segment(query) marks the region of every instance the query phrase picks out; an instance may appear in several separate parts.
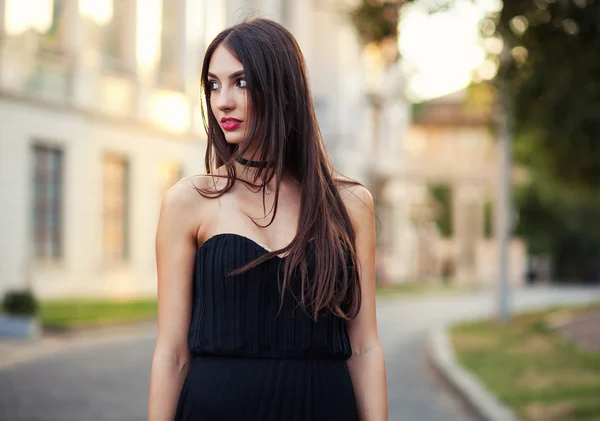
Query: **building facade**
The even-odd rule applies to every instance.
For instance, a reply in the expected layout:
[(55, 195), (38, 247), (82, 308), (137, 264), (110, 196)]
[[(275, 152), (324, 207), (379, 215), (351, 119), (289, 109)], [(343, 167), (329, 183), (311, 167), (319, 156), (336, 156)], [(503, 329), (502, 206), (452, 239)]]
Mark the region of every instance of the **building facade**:
[(46, 1), (4, 0), (0, 2), (2, 18), (0, 56), (0, 240), (0, 291), (25, 287), (32, 288), (39, 297), (98, 296), (124, 297), (155, 294), (156, 285), (154, 243), (157, 218), (163, 193), (181, 177), (202, 172), (205, 140), (198, 104), (198, 71), (207, 40), (225, 25), (225, 18), (211, 20), (211, 25), (199, 25), (193, 17), (206, 16), (211, 2), (179, 0), (166, 2), (151, 0), (50, 0)]
[[(498, 278), (498, 244), (495, 234), (495, 213), (499, 171), (499, 150), (492, 128), (491, 102), (484, 86), (458, 92), (416, 105), (410, 131), (401, 144), (401, 170), (389, 181), (388, 194), (397, 198), (395, 211), (396, 231), (392, 234), (398, 238), (388, 256), (396, 256), (393, 260), (387, 257), (389, 282), (402, 282), (446, 279), (460, 284), (494, 284)], [(511, 283), (522, 284), (526, 263), (526, 250), (524, 242), (514, 237), (509, 246), (510, 262), (509, 275)]]
[(295, 34), (307, 59), (320, 128), (339, 171), (363, 182), (368, 182), (371, 151), (368, 102), (366, 97), (364, 56), (353, 29), (341, 11), (350, 4), (340, 0), (21, 0), (0, 0), (0, 267), (0, 294), (8, 289), (31, 288), (41, 298), (153, 296), (156, 292), (155, 243), (156, 224), (163, 193), (181, 177), (204, 172), (205, 135), (198, 102), (198, 78), (205, 47), (220, 30), (246, 17), (263, 16), (282, 22)]

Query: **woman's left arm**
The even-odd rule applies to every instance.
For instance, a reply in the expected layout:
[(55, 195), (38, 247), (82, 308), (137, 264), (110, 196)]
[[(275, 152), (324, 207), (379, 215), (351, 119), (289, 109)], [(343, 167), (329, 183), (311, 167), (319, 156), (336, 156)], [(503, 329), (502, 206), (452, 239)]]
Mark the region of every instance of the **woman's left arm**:
[(374, 208), (372, 196), (367, 189), (361, 186), (351, 187), (342, 194), (351, 218), (356, 234), (356, 251), (359, 262), (362, 302), (360, 311), (356, 318), (350, 322), (348, 331), (352, 348), (352, 355), (348, 362), (348, 367), (351, 375), (361, 421), (388, 421), (388, 407), (385, 362), (377, 327), (375, 293), (375, 248), (376, 244), (375, 235)]

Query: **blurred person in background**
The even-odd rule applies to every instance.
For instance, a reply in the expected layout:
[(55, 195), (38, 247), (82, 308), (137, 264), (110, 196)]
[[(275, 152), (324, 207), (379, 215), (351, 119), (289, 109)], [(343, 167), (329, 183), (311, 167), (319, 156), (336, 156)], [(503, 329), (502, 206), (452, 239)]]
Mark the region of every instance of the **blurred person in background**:
[(278, 23), (258, 18), (221, 31), (207, 49), (202, 69), (203, 113), (208, 138), (205, 164), (207, 173), (183, 179), (170, 189), (163, 200), (157, 231), (156, 245), (158, 278), (158, 336), (152, 364), (148, 411), (148, 421), (270, 420), (275, 421), (387, 420), (387, 398), (384, 360), (376, 322), (374, 265), (375, 245), (373, 199), (362, 185), (335, 175), (318, 128), (304, 58), (293, 35)]

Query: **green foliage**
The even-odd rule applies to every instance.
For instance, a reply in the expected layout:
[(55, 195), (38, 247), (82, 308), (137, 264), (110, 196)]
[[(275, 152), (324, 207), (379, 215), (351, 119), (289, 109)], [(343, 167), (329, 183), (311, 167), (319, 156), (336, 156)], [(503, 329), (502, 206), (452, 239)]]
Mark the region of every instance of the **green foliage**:
[(493, 202), (489, 199), (484, 202), (484, 237), (490, 239), (493, 235), (493, 228), (494, 224), (493, 215)]
[(568, 189), (554, 183), (551, 178), (535, 173), (531, 184), (515, 189), (515, 201), (520, 213), (520, 219), (516, 234), (527, 239), (530, 253), (536, 255), (546, 254), (553, 257), (553, 271), (556, 279), (565, 281), (596, 282), (600, 277), (600, 196), (583, 190)]
[(571, 186), (583, 186), (592, 191), (600, 190), (600, 80), (598, 76), (600, 72), (600, 2), (580, 0), (551, 1), (547, 0), (505, 0), (503, 9), (498, 18), (498, 32), (512, 50), (499, 76), (506, 80), (513, 105), (516, 136), (515, 148), (519, 149), (518, 158), (528, 163), (543, 166), (555, 182)]
[(38, 304), (32, 292), (25, 290), (21, 291), (10, 291), (5, 294), (2, 303), (2, 307), (5, 312), (10, 315), (25, 316), (31, 316), (36, 314), (38, 308)]
[(397, 37), (398, 33), (399, 11), (401, 6), (407, 2), (403, 1), (375, 1), (363, 0), (355, 9), (350, 12), (350, 17), (359, 35), (359, 37), (364, 44), (372, 43), (381, 43), (384, 39)]
[(433, 184), (428, 187), (430, 197), (435, 203), (437, 209), (436, 222), (441, 235), (444, 237), (448, 238), (453, 235), (452, 215), (452, 193), (450, 185), (440, 184)]
[[(397, 38), (398, 34), (399, 14), (403, 6), (410, 3), (414, 3), (416, 0), (361, 0), (357, 6), (349, 12), (349, 16), (357, 31), (360, 39), (365, 44), (373, 43), (378, 44), (389, 38)], [(446, 10), (454, 6), (455, 0), (436, 0), (427, 6), (429, 13), (433, 13)]]
[[(526, 238), (531, 254), (546, 254), (552, 257), (554, 277), (561, 280), (584, 281), (598, 281), (600, 277), (600, 152), (600, 44), (600, 2), (587, 0), (505, 0), (502, 10), (496, 18), (496, 35), (503, 37), (507, 53), (502, 59), (497, 82), (501, 82), (512, 109), (514, 128), (514, 159), (529, 169), (532, 179), (531, 185), (520, 187), (515, 193), (516, 204), (519, 208), (520, 218), (517, 234)], [(488, 22), (481, 28), (490, 27)]]

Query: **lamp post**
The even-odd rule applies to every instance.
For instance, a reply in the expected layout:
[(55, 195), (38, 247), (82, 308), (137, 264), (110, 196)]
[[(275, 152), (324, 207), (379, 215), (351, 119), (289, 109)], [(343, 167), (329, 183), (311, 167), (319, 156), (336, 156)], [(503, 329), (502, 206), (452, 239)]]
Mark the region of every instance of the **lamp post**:
[[(511, 177), (512, 157), (511, 153), (512, 143), (512, 126), (511, 122), (512, 112), (510, 93), (503, 73), (499, 77), (499, 86), (497, 104), (497, 122), (499, 147), (498, 198), (498, 205), (496, 214), (498, 250), (498, 272), (499, 276), (498, 295), (498, 321), (503, 324), (509, 322), (511, 311), (509, 275), (509, 248), (513, 225), (511, 195)], [(505, 73), (508, 66), (510, 54), (506, 40), (500, 58), (500, 69)]]

